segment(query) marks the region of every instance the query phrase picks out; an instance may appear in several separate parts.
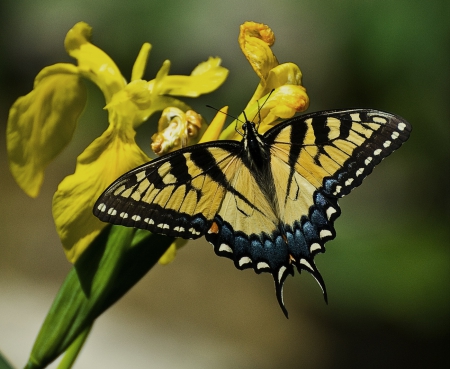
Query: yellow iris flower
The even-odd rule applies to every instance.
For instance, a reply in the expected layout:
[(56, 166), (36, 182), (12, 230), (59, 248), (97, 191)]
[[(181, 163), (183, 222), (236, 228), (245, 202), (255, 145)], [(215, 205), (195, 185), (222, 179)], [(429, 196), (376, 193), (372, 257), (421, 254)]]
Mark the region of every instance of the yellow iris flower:
[(33, 91), (17, 100), (11, 108), (7, 128), (7, 147), (11, 172), (19, 186), (31, 197), (37, 197), (43, 181), (45, 168), (71, 140), (78, 119), (86, 102), (86, 93), (82, 78), (87, 78), (96, 84), (104, 94), (109, 123), (107, 130), (89, 145), (77, 159), (75, 173), (66, 177), (59, 185), (53, 199), (53, 217), (68, 260), (74, 263), (105, 225), (92, 215), (92, 208), (96, 199), (111, 182), (127, 171), (150, 160), (135, 142), (135, 129), (154, 113), (169, 107), (175, 107), (185, 111), (189, 109), (186, 104), (170, 95), (195, 97), (216, 90), (225, 80), (229, 71), (220, 66), (220, 58), (212, 58), (196, 67), (190, 76), (169, 76), (170, 62), (166, 60), (154, 80), (148, 81), (142, 79), (144, 70), (151, 47), (148, 43), (144, 44), (133, 67), (131, 82), (127, 83), (114, 62), (107, 54), (90, 42), (92, 28), (81, 21), (68, 32), (64, 44), (68, 53), (77, 60), (78, 66), (62, 63), (44, 68), (36, 78)]
[[(282, 120), (290, 118), (297, 112), (305, 111), (309, 105), (309, 98), (305, 89), (301, 84), (302, 73), (297, 65), (293, 63), (286, 63), (280, 64), (270, 48), (275, 43), (275, 36), (269, 26), (253, 22), (246, 22), (240, 26), (238, 41), (242, 51), (256, 73), (260, 78), (260, 82), (243, 113), (222, 132), (228, 107), (222, 110), (222, 114), (218, 113), (202, 137), (201, 142), (213, 141), (218, 138), (227, 139), (241, 140), (242, 136), (236, 132), (236, 126), (244, 121), (246, 117), (250, 119), (256, 119), (260, 124), (258, 129), (259, 133), (263, 133)], [(160, 261), (163, 265), (172, 261), (176, 254), (176, 250), (185, 244), (185, 240), (178, 239), (170, 247)], [(172, 142), (168, 138), (165, 142)]]
[[(152, 257), (139, 258), (147, 248), (148, 231), (129, 231), (119, 226), (111, 228), (107, 240), (96, 237), (106, 225), (92, 215), (92, 207), (103, 190), (122, 174), (150, 160), (135, 142), (136, 128), (156, 112), (162, 111), (157, 133), (153, 138), (152, 150), (160, 154), (191, 144), (201, 135), (201, 142), (223, 139), (242, 139), (235, 129), (246, 117), (258, 120), (260, 134), (278, 122), (306, 109), (310, 103), (305, 89), (301, 84), (301, 72), (297, 65), (290, 63), (279, 64), (271, 49), (275, 39), (272, 31), (267, 25), (247, 21), (240, 28), (239, 45), (261, 81), (240, 118), (223, 131), (228, 107), (221, 109), (204, 133), (204, 122), (200, 115), (190, 110), (189, 106), (172, 96), (196, 97), (217, 89), (226, 79), (228, 70), (220, 66), (220, 58), (212, 58), (198, 65), (189, 76), (169, 76), (170, 62), (166, 60), (154, 79), (150, 81), (142, 79), (151, 47), (148, 43), (143, 45), (133, 67), (131, 81), (127, 82), (112, 59), (104, 52), (90, 42), (92, 30), (85, 22), (79, 22), (68, 33), (64, 42), (67, 53), (77, 60), (77, 65), (61, 63), (44, 68), (36, 77), (33, 90), (16, 101), (11, 108), (7, 128), (7, 148), (11, 172), (19, 186), (31, 197), (37, 197), (43, 181), (45, 168), (70, 141), (86, 102), (86, 90), (82, 78), (90, 80), (100, 88), (105, 98), (109, 124), (106, 130), (78, 156), (75, 172), (63, 179), (53, 197), (53, 218), (68, 260), (76, 264), (61, 288), (39, 334), (29, 360), (29, 367), (43, 367), (67, 350), (70, 357), (84, 341), (95, 319), (139, 280), (158, 258), (160, 263), (168, 263), (175, 257), (176, 251), (186, 240), (177, 239), (160, 258), (168, 242), (158, 241), (158, 235), (151, 235), (153, 243), (161, 246)], [(99, 265), (94, 265), (95, 275), (91, 275), (91, 255), (99, 256)], [(81, 255), (91, 243), (93, 252)], [(89, 295), (84, 289), (88, 285)]]
[(305, 111), (309, 105), (309, 98), (305, 89), (301, 84), (302, 74), (298, 66), (293, 63), (279, 63), (271, 48), (275, 41), (274, 33), (268, 25), (252, 22), (246, 22), (241, 25), (238, 40), (240, 47), (253, 69), (259, 77), (260, 81), (243, 114), (239, 115), (238, 120), (229, 125), (222, 133), (220, 137), (239, 140), (241, 136), (235, 130), (236, 125), (245, 120), (245, 116), (249, 119), (257, 119), (259, 123), (259, 133), (263, 133), (281, 120), (290, 118), (297, 112)]
[[(85, 22), (79, 22), (69, 31), (64, 42), (67, 53), (77, 60), (78, 65), (60, 63), (44, 68), (36, 77), (33, 90), (27, 95), (18, 99), (11, 108), (7, 128), (7, 146), (11, 171), (19, 186), (31, 197), (37, 197), (43, 181), (45, 168), (71, 140), (77, 121), (83, 110), (86, 102), (86, 90), (81, 78), (92, 80), (104, 94), (109, 125), (105, 132), (91, 143), (78, 157), (75, 172), (62, 180), (53, 198), (53, 215), (58, 233), (69, 261), (74, 263), (106, 225), (92, 215), (92, 205), (106, 187), (122, 174), (150, 160), (135, 142), (135, 129), (157, 111), (164, 111), (152, 147), (157, 153), (161, 154), (188, 144), (189, 132), (203, 133), (202, 119), (197, 113), (191, 112), (186, 104), (171, 95), (194, 97), (216, 90), (225, 80), (229, 71), (220, 66), (220, 58), (212, 58), (198, 65), (189, 76), (169, 76), (170, 61), (165, 61), (154, 79), (150, 81), (142, 80), (151, 45), (147, 43), (143, 45), (132, 70), (131, 80), (128, 84), (114, 62), (107, 54), (90, 42), (92, 30)], [(238, 41), (243, 52), (260, 79), (259, 83), (243, 114), (226, 129), (222, 131), (226, 115), (219, 113), (206, 132), (202, 141), (218, 139), (242, 139), (234, 127), (246, 117), (260, 119), (260, 134), (281, 120), (292, 117), (295, 113), (307, 110), (309, 99), (305, 89), (301, 84), (301, 72), (297, 65), (290, 63), (279, 64), (271, 49), (275, 39), (273, 32), (267, 25), (246, 21), (240, 28)], [(177, 247), (173, 244), (161, 262), (171, 261)]]

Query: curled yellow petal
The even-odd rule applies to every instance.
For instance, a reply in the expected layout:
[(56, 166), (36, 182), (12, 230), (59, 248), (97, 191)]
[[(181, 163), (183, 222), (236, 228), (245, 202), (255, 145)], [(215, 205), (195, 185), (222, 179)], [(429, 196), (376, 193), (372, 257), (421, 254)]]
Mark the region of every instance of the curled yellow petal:
[(114, 61), (103, 51), (90, 42), (92, 32), (92, 28), (85, 22), (78, 22), (67, 34), (64, 43), (66, 50), (73, 58), (77, 59), (80, 73), (86, 78), (90, 79), (93, 82), (101, 89), (105, 97), (108, 104), (113, 94), (121, 90), (126, 84), (124, 79)]
[[(257, 74), (260, 78), (260, 82), (256, 89), (245, 110), (254, 111), (256, 102), (273, 90), (285, 85), (292, 85), (301, 86), (302, 74), (298, 66), (293, 63), (289, 63), (279, 64), (271, 49), (275, 41), (275, 37), (271, 29), (266, 25), (253, 22), (246, 22), (240, 27), (239, 42), (240, 46), (244, 54)], [(279, 112), (274, 114), (268, 118), (270, 120), (275, 119), (275, 115), (280, 114), (280, 118), (288, 115), (285, 107), (280, 107)], [(305, 101), (298, 105), (308, 106), (308, 97), (303, 96)], [(302, 111), (302, 107), (297, 111)], [(263, 115), (263, 110), (260, 114)]]
[(192, 110), (185, 112), (175, 107), (170, 107), (163, 110), (161, 117), (158, 123), (158, 132), (152, 136), (152, 142), (151, 146), (153, 151), (158, 155), (162, 155), (189, 145), (196, 143), (200, 134), (205, 130), (206, 126), (201, 115)]
[(254, 70), (261, 79), (264, 80), (271, 69), (278, 65), (278, 62), (270, 47), (275, 43), (275, 37), (273, 31), (266, 25), (254, 22), (246, 22), (240, 26), (240, 31), (238, 41), (242, 51)]
[(270, 70), (266, 79), (266, 85), (267, 93), (274, 89), (284, 85), (302, 85), (302, 73), (300, 69), (296, 64), (292, 63), (284, 63), (277, 66)]
[(44, 68), (35, 79), (34, 89), (28, 94), (18, 99), (13, 105), (10, 110), (7, 126), (7, 147), (10, 169), (18, 185), (31, 197), (37, 197), (44, 177), (44, 171), (49, 162), (58, 155), (71, 139), (78, 119), (84, 108), (86, 101), (86, 89), (79, 77), (77, 68), (70, 64), (61, 63)]
[(135, 131), (131, 128), (119, 130), (110, 125), (108, 129), (87, 148), (77, 159), (75, 173), (66, 177), (60, 184), (53, 198), (53, 215), (57, 231), (61, 240), (67, 257), (70, 262), (74, 263), (105, 225), (92, 215), (92, 208), (96, 200), (108, 185), (124, 173), (150, 160), (139, 148), (134, 140)]
[(180, 109), (173, 107), (164, 109), (158, 123), (158, 132), (152, 136), (152, 142), (151, 146), (153, 151), (158, 155), (162, 155), (174, 150), (187, 146), (188, 139), (187, 130), (188, 121), (185, 113)]

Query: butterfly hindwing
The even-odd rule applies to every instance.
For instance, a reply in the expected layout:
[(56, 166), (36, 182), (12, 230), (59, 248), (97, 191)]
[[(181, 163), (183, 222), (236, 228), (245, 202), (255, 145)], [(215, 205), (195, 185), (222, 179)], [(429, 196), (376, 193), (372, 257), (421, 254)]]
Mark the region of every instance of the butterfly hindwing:
[[(234, 260), (237, 269), (244, 269), (252, 267), (257, 273), (277, 267), (277, 260), (274, 253), (284, 250), (270, 250), (263, 247), (265, 240), (269, 240), (273, 232), (275, 232), (278, 226), (277, 216), (273, 209), (269, 200), (262, 191), (257, 179), (249, 168), (240, 159), (234, 171), (234, 175), (230, 182), (235, 193), (228, 191), (210, 229), (206, 234), (206, 238), (214, 247), (217, 255), (226, 256)], [(242, 200), (237, 194), (243, 195)]]

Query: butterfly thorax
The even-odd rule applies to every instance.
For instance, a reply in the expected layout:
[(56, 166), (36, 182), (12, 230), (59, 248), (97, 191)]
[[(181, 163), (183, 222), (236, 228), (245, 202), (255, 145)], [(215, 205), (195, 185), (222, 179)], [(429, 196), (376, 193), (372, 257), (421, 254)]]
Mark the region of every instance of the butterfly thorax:
[(272, 172), (270, 165), (270, 146), (265, 141), (262, 135), (257, 132), (256, 125), (252, 122), (247, 122), (243, 124), (244, 136), (243, 142), (244, 146), (244, 160), (255, 178), (263, 195), (271, 205), (274, 214), (279, 214), (279, 206), (275, 191), (274, 180), (273, 176), (277, 174)]
[(243, 143), (244, 145), (245, 159), (248, 165), (253, 169), (257, 171), (265, 171), (269, 163), (269, 152), (267, 146), (264, 141), (262, 136), (257, 132), (256, 125), (252, 122), (247, 121), (243, 124), (244, 134)]

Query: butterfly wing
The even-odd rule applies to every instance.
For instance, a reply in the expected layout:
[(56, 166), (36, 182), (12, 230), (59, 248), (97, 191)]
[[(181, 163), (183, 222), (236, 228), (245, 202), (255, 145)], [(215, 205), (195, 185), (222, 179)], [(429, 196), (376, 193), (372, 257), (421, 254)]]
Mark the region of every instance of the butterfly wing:
[[(260, 178), (247, 166), (242, 162), (237, 164), (234, 176), (231, 183), (236, 193), (227, 192), (210, 228), (205, 235), (206, 240), (212, 244), (217, 255), (227, 257), (233, 260), (236, 268), (241, 269), (253, 268), (256, 273), (267, 272), (272, 272), (276, 284), (277, 298), (282, 309), (287, 317), (287, 313), (282, 298), (282, 284), (288, 272), (292, 272), (292, 268), (289, 262), (289, 254), (280, 230), (279, 217), (273, 202), (274, 197), (269, 196), (261, 183), (267, 183), (267, 178)], [(235, 195), (245, 193), (245, 197), (240, 198)]]
[[(213, 244), (216, 254), (233, 259), (237, 268), (242, 269), (253, 267), (257, 273), (277, 269), (281, 259), (287, 258), (286, 249), (273, 250), (264, 248), (264, 240), (278, 228), (278, 218), (269, 199), (262, 191), (257, 177), (242, 159), (243, 153), (243, 144), (235, 141), (223, 141), (197, 145), (185, 149), (179, 150), (143, 165), (125, 174), (114, 182), (99, 198), (94, 207), (94, 215), (106, 222), (144, 229), (170, 236), (186, 238), (198, 238), (205, 234), (207, 240)], [(266, 230), (261, 237), (261, 230)]]
[(238, 142), (220, 142), (193, 146), (177, 151), (154, 160), (135, 169), (125, 174), (114, 182), (99, 198), (94, 207), (94, 213), (101, 221), (144, 229), (169, 236), (195, 239), (202, 236), (209, 228), (211, 222), (218, 210), (227, 190), (232, 190), (228, 187), (230, 179), (225, 176), (233, 174), (230, 168), (236, 156), (240, 154), (241, 147)]
[[(289, 262), (295, 264), (299, 271), (303, 269), (309, 271), (321, 285), (326, 298), (325, 285), (314, 263), (314, 257), (317, 253), (325, 251), (324, 243), (335, 237), (334, 221), (341, 214), (337, 199), (344, 196), (361, 184), (364, 179), (380, 161), (402, 145), (409, 137), (411, 130), (410, 124), (400, 117), (386, 112), (364, 109), (319, 112), (294, 118), (279, 125), (266, 133), (265, 141), (271, 148), (271, 165), (282, 222), (286, 233)], [(281, 268), (289, 266), (283, 264)]]
[(214, 247), (216, 254), (231, 258), (238, 269), (253, 268), (257, 273), (270, 272), (274, 277), (278, 301), (287, 316), (282, 294), (283, 283), (288, 274), (293, 274), (293, 266), (307, 270), (316, 278), (326, 295), (324, 282), (314, 263), (314, 255), (325, 250), (324, 243), (335, 237), (334, 221), (341, 213), (336, 199), (347, 194), (361, 182), (383, 158), (387, 156), (408, 139), (412, 127), (400, 117), (385, 112), (363, 109), (320, 112), (301, 116), (286, 121), (266, 132), (262, 139), (270, 154), (268, 167), (261, 176), (245, 158), (244, 145), (233, 140), (198, 145), (177, 151), (132, 170), (113, 183), (98, 200), (93, 213), (102, 220), (112, 223), (141, 228), (175, 237), (197, 238), (203, 235)]
[(372, 172), (373, 168), (385, 158), (402, 145), (409, 137), (412, 128), (410, 124), (402, 118), (396, 115), (381, 111), (366, 109), (324, 111), (296, 117), (277, 126), (266, 133), (265, 138), (266, 143), (272, 147), (272, 155), (277, 156), (291, 168), (291, 174), (294, 170), (316, 188), (320, 188), (323, 193), (332, 198), (337, 198), (345, 196), (353, 189), (361, 184), (363, 179)]
[(268, 131), (263, 137), (265, 145), (270, 148), (270, 164), (267, 178), (259, 179), (245, 165), (240, 165), (232, 183), (237, 192), (248, 194), (249, 205), (240, 205), (233, 194), (227, 193), (210, 229), (205, 235), (207, 240), (213, 244), (217, 254), (233, 259), (238, 269), (252, 268), (257, 272), (271, 272), (275, 282), (278, 301), (287, 316), (282, 294), (283, 283), (288, 274), (293, 274), (293, 264), (299, 271), (307, 270), (316, 278), (326, 296), (325, 284), (314, 262), (314, 255), (325, 250), (324, 243), (335, 237), (334, 221), (340, 214), (337, 198), (346, 195), (362, 181), (382, 159), (391, 153), (408, 139), (412, 127), (400, 117), (385, 112), (363, 109), (344, 110), (326, 111), (297, 117), (284, 122)]

